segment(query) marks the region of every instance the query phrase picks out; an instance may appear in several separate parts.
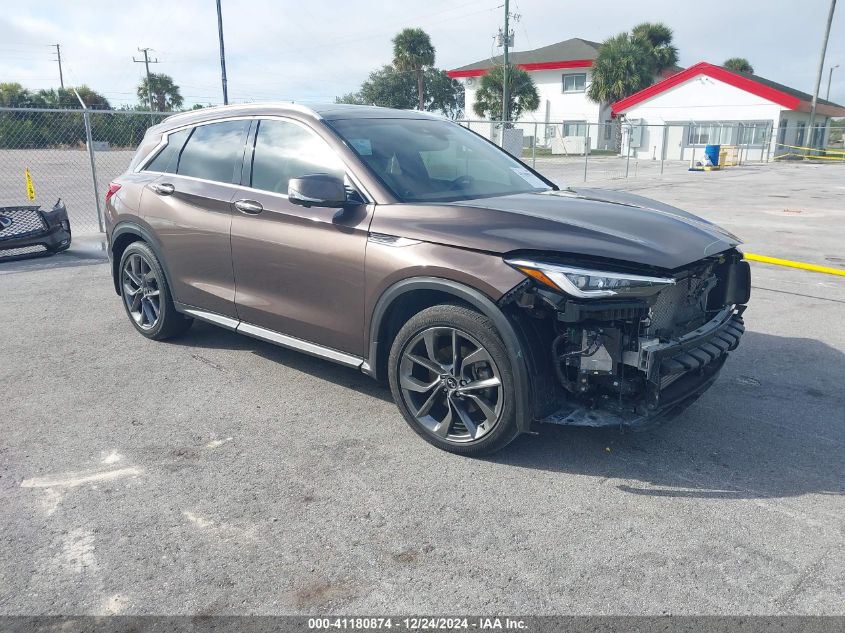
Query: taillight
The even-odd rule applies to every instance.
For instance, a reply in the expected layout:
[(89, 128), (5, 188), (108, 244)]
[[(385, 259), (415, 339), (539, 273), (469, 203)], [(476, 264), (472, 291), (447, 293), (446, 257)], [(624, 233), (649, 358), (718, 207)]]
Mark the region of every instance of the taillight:
[(121, 190), (121, 185), (116, 183), (110, 183), (108, 190), (106, 193), (105, 200), (107, 204), (112, 197), (120, 188)]

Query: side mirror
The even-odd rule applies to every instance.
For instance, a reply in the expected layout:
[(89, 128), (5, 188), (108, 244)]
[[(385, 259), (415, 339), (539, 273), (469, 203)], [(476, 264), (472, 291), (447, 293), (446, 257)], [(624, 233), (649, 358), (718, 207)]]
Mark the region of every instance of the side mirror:
[(288, 198), (291, 203), (307, 207), (315, 206), (319, 207), (338, 208), (343, 207), (348, 203), (343, 179), (327, 174), (312, 174), (289, 179), (288, 192)]

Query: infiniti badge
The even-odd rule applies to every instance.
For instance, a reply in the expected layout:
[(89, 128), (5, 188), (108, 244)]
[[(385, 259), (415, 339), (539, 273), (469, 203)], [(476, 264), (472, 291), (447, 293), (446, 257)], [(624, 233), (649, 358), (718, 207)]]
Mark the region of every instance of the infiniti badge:
[(10, 217), (4, 215), (0, 215), (0, 230), (4, 230), (8, 228), (12, 225), (13, 221)]

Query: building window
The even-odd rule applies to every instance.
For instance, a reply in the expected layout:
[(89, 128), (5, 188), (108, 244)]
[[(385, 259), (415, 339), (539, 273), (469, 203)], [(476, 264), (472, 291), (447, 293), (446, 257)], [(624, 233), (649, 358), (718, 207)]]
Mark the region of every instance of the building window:
[(765, 144), (766, 137), (770, 123), (766, 121), (736, 122), (725, 121), (689, 123), (688, 127), (687, 146), (701, 146), (709, 144), (716, 144), (727, 145), (738, 144), (761, 147)]
[(563, 93), (569, 93), (584, 92), (586, 85), (586, 73), (578, 73), (576, 74), (565, 74), (562, 76), (563, 88)]
[(811, 146), (815, 148), (821, 147), (824, 135), (826, 124), (815, 124), (813, 130)]
[(584, 137), (587, 133), (587, 126), (585, 121), (572, 121), (563, 123), (563, 137), (571, 136)]
[(718, 128), (714, 128), (713, 124), (690, 124), (687, 142), (688, 146), (704, 145), (719, 142), (712, 140), (718, 136)]
[(752, 123), (743, 123), (740, 128), (741, 132), (740, 137), (739, 144), (751, 146), (763, 146), (765, 143), (769, 125), (767, 122), (754, 122)]
[(613, 125), (612, 120), (605, 120), (603, 128), (603, 137), (606, 142), (612, 139)]
[(798, 146), (802, 146), (804, 142), (805, 131), (806, 123), (802, 121), (797, 123), (797, 127), (796, 144)]
[(785, 144), (786, 140), (787, 120), (784, 119), (779, 122), (778, 139), (778, 144)]

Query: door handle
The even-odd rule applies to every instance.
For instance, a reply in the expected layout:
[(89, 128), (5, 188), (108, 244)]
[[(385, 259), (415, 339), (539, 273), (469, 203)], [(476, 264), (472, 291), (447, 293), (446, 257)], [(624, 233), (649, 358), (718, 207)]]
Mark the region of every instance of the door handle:
[(254, 215), (261, 213), (263, 210), (263, 206), (257, 201), (246, 199), (241, 199), (234, 202), (234, 206), (240, 211), (245, 214)]
[(169, 195), (175, 192), (175, 188), (173, 184), (167, 183), (163, 183), (159, 184), (152, 184), (151, 189), (155, 192), (160, 195)]

